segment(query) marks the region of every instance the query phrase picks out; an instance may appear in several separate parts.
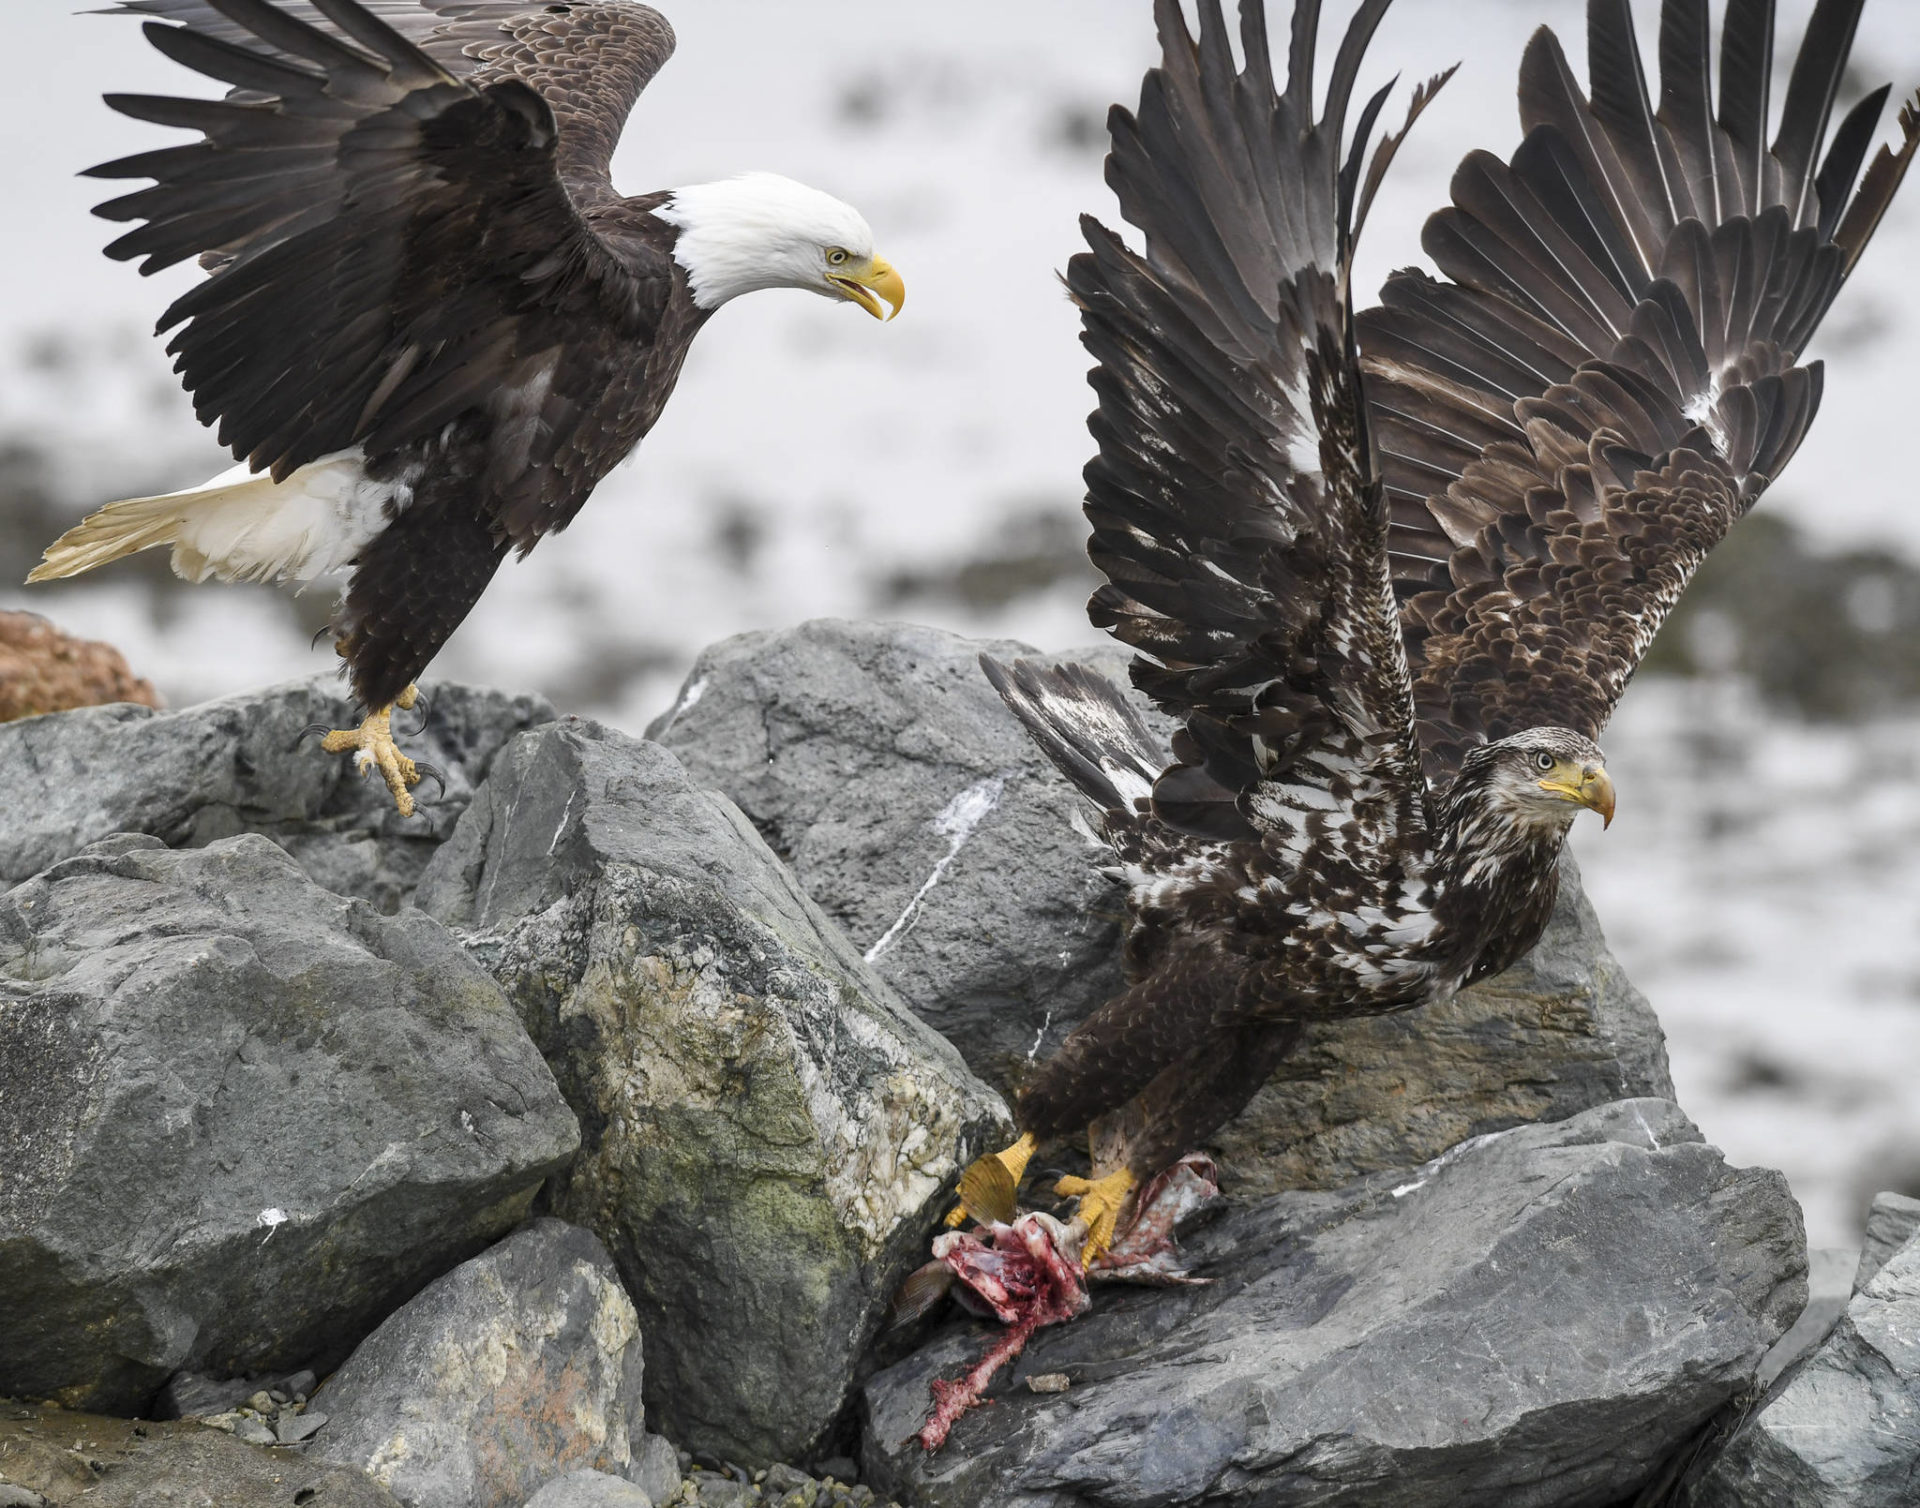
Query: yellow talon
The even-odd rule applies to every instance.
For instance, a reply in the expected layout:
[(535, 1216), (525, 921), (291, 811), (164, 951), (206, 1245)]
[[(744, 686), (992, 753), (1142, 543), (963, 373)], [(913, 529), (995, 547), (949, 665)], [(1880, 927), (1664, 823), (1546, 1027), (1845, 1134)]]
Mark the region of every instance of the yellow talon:
[(1038, 1145), (1033, 1135), (1027, 1132), (1008, 1148), (982, 1156), (967, 1168), (960, 1178), (957, 1191), (959, 1202), (945, 1217), (948, 1228), (957, 1228), (969, 1218), (996, 1223), (1011, 1223), (1017, 1212), (1016, 1196), (1019, 1184)]
[(412, 816), (416, 807), (409, 788), (420, 783), (423, 774), (415, 762), (400, 752), (392, 736), (390, 724), (393, 707), (410, 710), (417, 701), (417, 686), (409, 685), (391, 705), (375, 710), (366, 717), (357, 730), (328, 730), (320, 745), (326, 753), (355, 752), (357, 765), (364, 775), (378, 768), (402, 817)]
[(1087, 1268), (1110, 1248), (1119, 1217), (1127, 1205), (1136, 1184), (1135, 1176), (1124, 1167), (1097, 1179), (1090, 1180), (1071, 1175), (1064, 1176), (1055, 1183), (1055, 1193), (1063, 1197), (1079, 1196), (1076, 1218), (1085, 1223), (1088, 1228), (1082, 1251), (1082, 1267)]

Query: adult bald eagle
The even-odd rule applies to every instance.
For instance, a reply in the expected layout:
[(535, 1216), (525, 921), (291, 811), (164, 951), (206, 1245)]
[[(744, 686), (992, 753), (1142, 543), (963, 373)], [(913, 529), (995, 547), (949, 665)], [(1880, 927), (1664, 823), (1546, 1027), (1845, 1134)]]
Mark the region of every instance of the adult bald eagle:
[(1532, 37), (1519, 74), (1524, 142), (1509, 160), (1472, 153), (1422, 240), (1444, 277), (1396, 272), (1376, 309), (1351, 313), (1353, 242), (1400, 136), (1386, 136), (1362, 175), (1364, 147), (1386, 91), (1367, 102), (1343, 154), (1353, 81), (1388, 0), (1363, 0), (1334, 59), (1323, 113), (1312, 100), (1318, 0), (1295, 5), (1284, 94), (1274, 91), (1263, 0), (1242, 0), (1239, 66), (1217, 0), (1200, 0), (1196, 43), (1175, 0), (1156, 0), (1164, 62), (1147, 75), (1137, 113), (1114, 110), (1108, 177), (1143, 252), (1092, 220), (1068, 276), (1097, 365), (1088, 502), (1092, 558), (1109, 579), (1091, 601), (1092, 620), (1135, 649), (1134, 682), (1183, 724), (1168, 754), (1112, 685), (1086, 669), (985, 667), (1041, 748), (1098, 806), (1129, 895), (1128, 988), (1087, 1019), (1037, 1073), (1018, 1104), (1019, 1142), (967, 1170), (959, 1211), (1005, 1221), (1036, 1142), (1096, 1124), (1094, 1179), (1072, 1179), (1090, 1258), (1105, 1246), (1136, 1185), (1240, 1110), (1310, 1020), (1417, 1008), (1513, 963), (1540, 937), (1555, 897), (1557, 855), (1577, 812), (1613, 813), (1614, 795), (1596, 739), (1657, 628), (1706, 554), (1781, 472), (1815, 416), (1823, 371), (1799, 359), (1886, 210), (1920, 139), (1915, 107), (1901, 111), (1902, 141), (1859, 176), (1889, 90), (1874, 90), (1828, 133), (1863, 0), (1818, 0), (1769, 146), (1773, 0), (1730, 0), (1712, 101), (1707, 0), (1665, 0), (1657, 103), (1646, 86), (1627, 0), (1589, 0), (1587, 97), (1549, 29)]
[(904, 286), (851, 206), (787, 179), (764, 173), (628, 198), (613, 190), (608, 166), (627, 113), (675, 46), (668, 22), (649, 6), (620, 0), (120, 0), (167, 57), (233, 87), (224, 101), (115, 95), (107, 103), (135, 119), (201, 131), (204, 138), (94, 167), (93, 176), (155, 182), (97, 208), (106, 219), (145, 222), (107, 248), (148, 273), (198, 255), (212, 276), (173, 303), (158, 322), (198, 412), (242, 463), (197, 489), (109, 504), (55, 542), (29, 580), (64, 578), (150, 546), (171, 545), (173, 570), (189, 579), (307, 579), (351, 567), (333, 630), (367, 720), (323, 742), (382, 772), (404, 816), (421, 771), (394, 746), (390, 708), (413, 706), (413, 682), (478, 600), (503, 558), (566, 526), (598, 483), (652, 427), (670, 395), (693, 337), (718, 306), (749, 290), (789, 286), (852, 302), (876, 316), (903, 303)]

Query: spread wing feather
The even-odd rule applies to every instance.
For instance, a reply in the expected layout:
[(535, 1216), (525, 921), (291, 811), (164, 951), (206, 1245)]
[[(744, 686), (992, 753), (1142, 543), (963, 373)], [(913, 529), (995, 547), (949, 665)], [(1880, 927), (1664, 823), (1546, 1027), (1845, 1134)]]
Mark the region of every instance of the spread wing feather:
[(1315, 120), (1312, 93), (1319, 4), (1305, 0), (1294, 9), (1287, 91), (1275, 93), (1262, 0), (1242, 3), (1238, 69), (1218, 0), (1201, 0), (1196, 40), (1175, 0), (1157, 0), (1164, 62), (1146, 76), (1137, 113), (1114, 109), (1108, 176), (1126, 219), (1144, 233), (1144, 253), (1090, 219), (1083, 222), (1090, 250), (1072, 259), (1067, 282), (1081, 307), (1099, 407), (1090, 422), (1099, 450), (1087, 473), (1092, 558), (1109, 578), (1090, 603), (1093, 620), (1136, 649), (1135, 682), (1182, 722), (1173, 763), (1154, 784), (1154, 811), (1191, 831), (1214, 837), (1264, 836), (1298, 859), (1320, 842), (1381, 842), (1415, 834), (1426, 821), (1404, 657), (1387, 574), (1386, 522), (1360, 390), (1347, 287), (1363, 145), (1382, 95), (1365, 107), (1343, 167), (1342, 133), (1360, 60), (1387, 0), (1365, 0), (1354, 16), (1333, 64), (1324, 114)]
[(1780, 472), (1805, 434), (1819, 402), (1821, 367), (1798, 360), (1886, 208), (1920, 139), (1915, 108), (1902, 110), (1900, 149), (1884, 149), (1860, 179), (1886, 90), (1868, 95), (1827, 138), (1862, 0), (1820, 0), (1793, 68), (1777, 134), (1767, 146), (1772, 0), (1732, 0), (1724, 28), (1718, 110), (1710, 99), (1707, 0), (1665, 0), (1659, 33), (1660, 93), (1656, 109), (1641, 65), (1628, 0), (1589, 0), (1590, 97), (1579, 89), (1555, 36), (1543, 27), (1527, 48), (1519, 82), (1525, 141), (1509, 161), (1472, 153), (1453, 178), (1452, 205), (1430, 219), (1422, 242), (1448, 281), (1402, 271), (1358, 322), (1369, 404), (1391, 524), (1389, 540), (1427, 775), (1446, 781), (1467, 746), (1541, 724), (1562, 724), (1596, 737), (1658, 627), (1704, 556)]
[(482, 0), (126, 0), (121, 10), (148, 15), (147, 34), (166, 55), (235, 89), (222, 101), (112, 95), (108, 103), (136, 118), (202, 132), (202, 140), (103, 164), (93, 176), (156, 180), (97, 209), (107, 219), (142, 222), (107, 249), (152, 271), (198, 255), (215, 271), (166, 310), (160, 323), (200, 416), (239, 457), (279, 478), (321, 455), (359, 445), (376, 455), (425, 437), (476, 407), (494, 420), (485, 495), (497, 529), (523, 549), (569, 518), (591, 488), (577, 425), (604, 373), (596, 365), (607, 342), (649, 342), (666, 301), (672, 271), (662, 248), (604, 232), (618, 200), (605, 169), (626, 112), (672, 49), (672, 32), (656, 11), (620, 0), (584, 0), (549, 8)]

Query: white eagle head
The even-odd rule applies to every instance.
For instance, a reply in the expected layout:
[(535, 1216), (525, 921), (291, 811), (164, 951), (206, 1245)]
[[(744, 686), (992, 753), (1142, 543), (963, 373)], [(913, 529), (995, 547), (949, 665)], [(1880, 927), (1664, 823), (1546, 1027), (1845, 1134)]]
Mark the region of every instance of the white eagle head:
[[(678, 229), (673, 256), (686, 273), (695, 305), (708, 311), (741, 294), (765, 288), (798, 288), (859, 305), (877, 318), (891, 318), (904, 303), (904, 284), (896, 270), (875, 252), (872, 229), (855, 209), (830, 195), (774, 173), (749, 173), (716, 182), (678, 188), (654, 214)], [(882, 313), (882, 299), (892, 312)]]

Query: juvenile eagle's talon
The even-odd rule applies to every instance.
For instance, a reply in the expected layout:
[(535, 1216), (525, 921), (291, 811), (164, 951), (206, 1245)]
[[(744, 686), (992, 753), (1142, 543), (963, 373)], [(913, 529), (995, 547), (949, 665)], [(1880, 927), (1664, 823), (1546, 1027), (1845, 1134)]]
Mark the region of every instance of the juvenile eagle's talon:
[(314, 723), (303, 727), (287, 747), (287, 752), (292, 753), (309, 737), (317, 735), (324, 737), (333, 732), (327, 724), (321, 723)]
[(1067, 1175), (1056, 1182), (1054, 1192), (1061, 1197), (1079, 1197), (1075, 1218), (1087, 1226), (1081, 1260), (1083, 1269), (1091, 1267), (1111, 1246), (1119, 1218), (1129, 1202), (1136, 1185), (1134, 1174), (1124, 1168), (1093, 1180)]
[(959, 1202), (946, 1216), (945, 1223), (950, 1228), (957, 1228), (969, 1218), (990, 1223), (1010, 1224), (1017, 1214), (1017, 1189), (1038, 1143), (1028, 1132), (1008, 1148), (982, 1156), (963, 1172), (956, 1190)]
[(415, 728), (408, 733), (408, 737), (417, 737), (424, 733), (430, 717), (431, 705), (426, 695), (416, 691), (411, 702), (395, 702), (404, 710), (413, 710), (417, 712), (419, 720)]
[(445, 775), (439, 768), (428, 763), (415, 761), (413, 765), (416, 775), (416, 782), (430, 779), (437, 785), (439, 798), (444, 798), (447, 788)]

